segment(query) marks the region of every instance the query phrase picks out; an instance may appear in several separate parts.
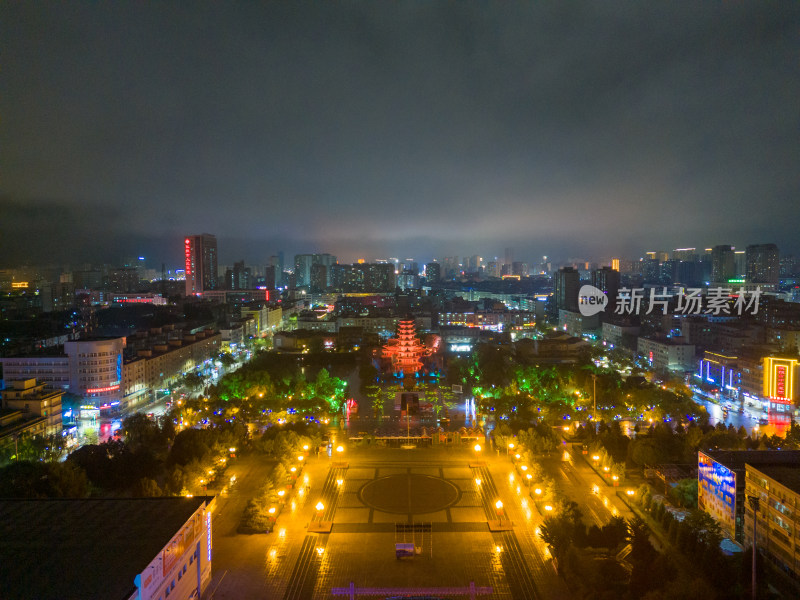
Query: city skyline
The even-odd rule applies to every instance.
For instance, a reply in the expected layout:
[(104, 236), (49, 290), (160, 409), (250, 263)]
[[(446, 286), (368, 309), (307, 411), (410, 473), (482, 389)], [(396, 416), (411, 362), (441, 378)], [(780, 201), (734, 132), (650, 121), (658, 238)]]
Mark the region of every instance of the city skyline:
[(621, 3), (543, 6), (378, 4), (293, 4), (176, 6), (53, 4), (1, 6), (4, 91), (0, 100), (4, 121), (0, 159), (6, 168), (0, 188), (0, 218), (4, 259), (10, 265), (146, 254), (157, 264), (180, 260), (184, 234), (211, 231), (219, 237), (221, 265), (239, 259), (255, 264), (281, 248), (288, 254), (329, 251), (347, 262), (379, 256), (448, 256), (467, 252), (490, 256), (511, 244), (520, 257), (628, 256), (654, 249), (698, 245), (775, 243), (786, 253), (796, 253), (800, 212), (792, 209), (800, 193), (797, 171), (800, 82), (796, 65), (800, 5), (748, 3), (718, 7)]

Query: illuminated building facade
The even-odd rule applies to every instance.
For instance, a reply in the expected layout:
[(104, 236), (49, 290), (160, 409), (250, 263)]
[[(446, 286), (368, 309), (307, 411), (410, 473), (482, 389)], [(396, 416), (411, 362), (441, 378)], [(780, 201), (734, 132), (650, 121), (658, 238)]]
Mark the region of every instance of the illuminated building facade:
[(795, 384), (798, 365), (798, 360), (794, 358), (765, 357), (763, 371), (763, 395), (769, 403), (769, 412), (784, 413), (791, 413), (792, 407), (796, 400)]
[(35, 378), (53, 387), (59, 387), (83, 398), (83, 403), (93, 405), (98, 408), (113, 408), (119, 405), (122, 393), (123, 350), (125, 346), (125, 338), (90, 338), (78, 341), (68, 341), (64, 344), (63, 353), (57, 356), (38, 355), (1, 358), (5, 380), (24, 380)]
[(205, 233), (200, 235), (186, 236), (184, 240), (185, 282), (185, 294), (188, 296), (201, 294), (205, 290), (218, 290), (218, 262), (217, 241), (214, 235)]

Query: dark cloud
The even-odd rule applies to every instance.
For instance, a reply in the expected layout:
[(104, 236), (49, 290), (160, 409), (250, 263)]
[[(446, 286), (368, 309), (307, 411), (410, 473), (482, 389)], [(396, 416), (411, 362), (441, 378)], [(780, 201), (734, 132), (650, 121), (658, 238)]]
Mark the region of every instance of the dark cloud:
[(217, 232), (222, 259), (261, 261), (276, 251), (330, 251), (344, 258), (431, 254), (501, 254), (512, 243), (520, 253), (558, 255), (638, 253), (647, 248), (771, 241), (797, 252), (800, 83), (798, 68), (800, 5), (788, 2), (696, 3), (587, 2), (553, 3), (274, 3), (172, 4), (4, 3), (0, 9), (2, 143), (0, 147), (3, 251), (7, 261), (26, 260), (40, 251), (14, 241), (22, 224), (48, 231), (48, 239), (71, 240), (63, 256), (99, 256), (98, 239), (112, 253), (151, 253), (157, 260), (180, 261), (179, 238), (187, 232)]

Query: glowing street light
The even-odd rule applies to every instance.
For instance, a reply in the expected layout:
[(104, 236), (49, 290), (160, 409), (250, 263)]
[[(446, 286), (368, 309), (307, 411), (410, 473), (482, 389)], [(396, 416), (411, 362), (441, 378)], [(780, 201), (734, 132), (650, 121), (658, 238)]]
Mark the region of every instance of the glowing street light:
[(303, 450), (306, 451), (307, 451), (309, 447), (306, 443), (306, 445), (303, 445)]
[(478, 486), (480, 486), (482, 482), (480, 478), (476, 478), (475, 480), (475, 484)]
[(536, 488), (534, 491), (535, 494), (537, 495), (541, 495), (542, 493), (542, 492), (541, 488)]
[(271, 507), (268, 509), (268, 513), (271, 515), (274, 515), (276, 511), (275, 507)]
[(341, 445), (339, 445), (336, 449), (337, 453), (343, 453), (344, 451), (344, 447)]
[(503, 509), (503, 505), (502, 501), (498, 499), (495, 504), (497, 510), (500, 511)]
[(477, 443), (474, 447), (475, 452), (480, 452), (482, 449), (480, 445), (478, 444)]
[(300, 454), (297, 458), (298, 461), (301, 461), (305, 458), (301, 455)]
[(279, 490), (277, 493), (277, 495), (282, 499), (285, 494), (285, 490)]
[(315, 507), (318, 512), (321, 513), (324, 509), (325, 508), (323, 503), (321, 502), (323, 501), (319, 501), (316, 505)]

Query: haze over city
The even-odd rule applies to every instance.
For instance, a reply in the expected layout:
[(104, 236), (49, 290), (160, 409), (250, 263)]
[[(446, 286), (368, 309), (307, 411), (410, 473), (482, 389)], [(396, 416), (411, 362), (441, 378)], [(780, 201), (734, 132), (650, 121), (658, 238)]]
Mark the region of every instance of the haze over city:
[(260, 263), (276, 252), (330, 252), (344, 261), (412, 256), (422, 262), (443, 254), (497, 256), (512, 245), (518, 258), (640, 256), (647, 250), (774, 242), (785, 252), (797, 252), (800, 79), (797, 70), (800, 5), (794, 3), (659, 4), (626, 2), (531, 5), (458, 3), (290, 3), (245, 4), (5, 3), (0, 8), (2, 50), (0, 228), (4, 261), (8, 266), (55, 261), (118, 260), (144, 254), (154, 263), (181, 264), (183, 235), (208, 231), (218, 235), (221, 265), (240, 259)]

